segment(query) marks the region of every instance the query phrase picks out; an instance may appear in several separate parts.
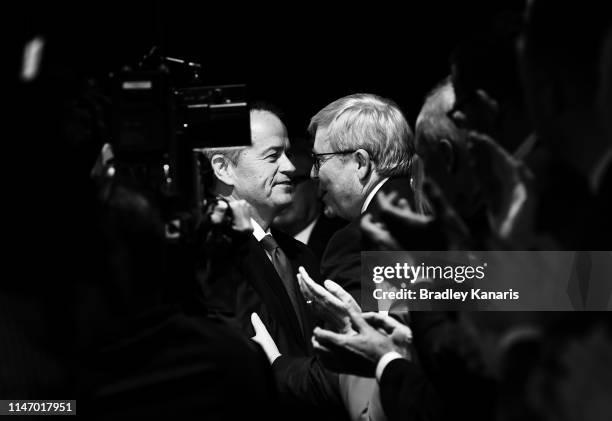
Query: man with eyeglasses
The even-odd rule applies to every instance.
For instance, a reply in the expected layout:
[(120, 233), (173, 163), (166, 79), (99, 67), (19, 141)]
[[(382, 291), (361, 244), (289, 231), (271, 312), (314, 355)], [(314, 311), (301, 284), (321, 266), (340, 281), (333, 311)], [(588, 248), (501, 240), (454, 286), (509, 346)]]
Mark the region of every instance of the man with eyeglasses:
[(362, 236), (360, 222), (361, 214), (370, 214), (375, 218), (379, 211), (375, 195), (380, 191), (387, 193), (397, 191), (399, 199), (405, 199), (416, 212), (422, 212), (422, 199), (417, 184), (421, 178), (412, 162), (416, 161), (413, 133), (399, 108), (393, 101), (370, 94), (355, 94), (334, 101), (318, 112), (311, 120), (308, 131), (314, 136), (312, 178), (318, 179), (320, 196), (330, 211), (351, 222), (331, 238), (322, 258), (321, 271), (324, 277), (334, 280), (346, 290), (359, 302), (361, 298), (360, 278), (361, 274), (361, 251), (366, 250), (370, 247)]
[[(408, 204), (417, 212), (422, 212), (421, 196), (413, 188), (422, 177), (417, 171), (413, 133), (398, 106), (390, 100), (371, 94), (355, 94), (336, 100), (319, 111), (311, 120), (308, 130), (314, 138), (311, 177), (319, 181), (319, 193), (328, 211), (349, 221), (348, 225), (335, 233), (323, 254), (321, 272), (326, 279), (333, 280), (349, 294), (343, 294), (343, 305), (330, 312), (339, 314), (326, 320), (340, 332), (345, 333), (352, 330), (350, 319), (341, 313), (360, 304), (363, 310), (379, 310), (370, 291), (361, 291), (361, 251), (375, 249), (362, 234), (360, 224), (362, 215), (376, 219), (380, 211), (376, 197), (378, 192), (390, 193), (396, 192), (398, 200)], [(340, 387), (349, 413), (365, 415), (370, 419), (378, 419), (381, 413), (377, 384), (371, 372), (368, 377), (348, 375), (339, 375)], [(306, 297), (314, 292), (307, 287), (306, 273), (302, 273), (301, 288)], [(317, 301), (315, 308), (326, 307), (325, 301), (338, 301), (329, 296), (322, 304), (315, 293), (313, 300)], [(327, 281), (324, 286), (329, 289), (330, 285)]]

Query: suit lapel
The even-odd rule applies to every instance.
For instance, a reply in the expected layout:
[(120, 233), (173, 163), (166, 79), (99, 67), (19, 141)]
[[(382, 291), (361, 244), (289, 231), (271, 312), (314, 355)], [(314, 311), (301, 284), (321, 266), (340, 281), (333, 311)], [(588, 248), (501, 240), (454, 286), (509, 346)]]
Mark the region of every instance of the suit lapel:
[(293, 270), (294, 278), (299, 296), (298, 304), (299, 306), (300, 317), (303, 323), (302, 337), (306, 346), (309, 347), (311, 344), (309, 339), (312, 334), (312, 330), (314, 325), (310, 310), (307, 306), (305, 300), (302, 295), (297, 284), (297, 279), (295, 276), (298, 272), (299, 266), (304, 266), (306, 269), (311, 271), (310, 275), (314, 278), (319, 278), (318, 267), (316, 269), (318, 273), (312, 273), (312, 266), (308, 264), (301, 249), (297, 245), (297, 241), (283, 233), (276, 230), (272, 230), (272, 233), (277, 240), (280, 246), (285, 252), (291, 264)]
[[(303, 344), (304, 338), (301, 328), (287, 292), (282, 282), (275, 269), (264, 250), (255, 238), (250, 238), (249, 251), (247, 258), (247, 263), (251, 273), (247, 273), (247, 277), (254, 287), (259, 293), (264, 304), (270, 309), (272, 314), (277, 314), (283, 319), (277, 320), (278, 323), (287, 326), (288, 330), (294, 335), (299, 344)], [(289, 258), (293, 267), (293, 259)]]

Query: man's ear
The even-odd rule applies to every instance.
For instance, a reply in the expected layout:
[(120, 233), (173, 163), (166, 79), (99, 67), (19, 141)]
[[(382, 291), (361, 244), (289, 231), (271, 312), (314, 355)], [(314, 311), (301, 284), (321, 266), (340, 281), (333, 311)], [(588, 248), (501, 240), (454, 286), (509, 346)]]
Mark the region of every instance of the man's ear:
[(439, 152), (443, 160), (445, 168), (448, 174), (452, 174), (456, 171), (456, 167), (455, 163), (456, 159), (455, 157), (455, 153), (452, 142), (445, 138), (444, 138), (439, 141)]
[(368, 152), (363, 149), (358, 149), (354, 154), (357, 164), (357, 175), (360, 180), (365, 180), (370, 174), (373, 169), (373, 163), (370, 157)]
[(233, 186), (235, 178), (233, 165), (225, 155), (221, 154), (214, 154), (211, 159), (211, 166), (213, 170), (215, 177), (220, 181), (228, 185)]

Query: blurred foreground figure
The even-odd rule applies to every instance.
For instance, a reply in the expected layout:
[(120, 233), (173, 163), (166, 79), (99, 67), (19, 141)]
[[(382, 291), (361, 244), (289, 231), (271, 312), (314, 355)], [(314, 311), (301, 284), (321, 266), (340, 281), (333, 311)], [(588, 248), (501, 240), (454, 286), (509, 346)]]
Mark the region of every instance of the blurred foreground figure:
[[(595, 3), (589, 2), (573, 7), (546, 0), (531, 1), (527, 14), (527, 23), (519, 43), (519, 53), (526, 99), (539, 137), (551, 155), (547, 159), (529, 166), (534, 169), (538, 185), (538, 210), (535, 223), (536, 230), (550, 235), (565, 249), (610, 250), (612, 224), (610, 218), (612, 194), (610, 179), (612, 146), (605, 130), (607, 117), (599, 111), (600, 73), (600, 59), (606, 32), (612, 23), (610, 13), (603, 13)], [(581, 31), (567, 31), (568, 25), (581, 25)], [(567, 201), (568, 191), (572, 199)]]
[(455, 93), (450, 76), (437, 85), (427, 96), (416, 121), (415, 136), (417, 151), (424, 162), (426, 175), (434, 181), (442, 191), (449, 202), (464, 220), (468, 220), (478, 218), (477, 214), (482, 210), (483, 205), (480, 188), (480, 182), (472, 166), (472, 158), (468, 143), (466, 130), (457, 126), (450, 115), (456, 103)]
[(456, 47), (451, 57), (452, 81), (456, 97), (453, 107), (448, 114), (459, 127), (487, 135), (495, 139), (504, 149), (521, 159), (530, 152), (535, 140), (531, 135), (532, 126), (525, 108), (515, 50), (515, 45), (519, 32), (521, 20), (520, 14), (512, 12), (498, 13), (491, 22), (482, 22), (473, 35)]
[[(111, 419), (121, 416), (240, 419), (256, 414), (274, 417), (273, 404), (275, 390), (269, 365), (261, 348), (228, 326), (212, 319), (184, 315), (180, 302), (168, 300), (166, 292), (176, 285), (194, 281), (173, 276), (164, 266), (164, 230), (156, 202), (146, 193), (118, 179), (101, 191), (90, 177), (90, 171), (108, 134), (108, 102), (92, 75), (108, 65), (96, 40), (102, 28), (78, 13), (74, 21), (90, 23), (75, 40), (71, 30), (80, 25), (70, 22), (63, 28), (69, 37), (50, 29), (49, 18), (36, 9), (28, 13), (36, 30), (24, 35), (20, 47), (15, 122), (20, 136), (7, 147), (20, 175), (13, 197), (19, 211), (12, 219), (18, 231), (10, 262), (14, 278), (4, 278), (0, 290), (0, 360), (0, 396), (5, 399), (77, 399), (79, 413), (90, 418)], [(241, 406), (234, 405), (237, 388), (244, 387)]]
[[(110, 187), (101, 213), (108, 250), (105, 274), (100, 283), (88, 285), (87, 293), (82, 295), (82, 314), (90, 313), (80, 376), (80, 411), (100, 419), (113, 419), (119, 416), (179, 417), (198, 419), (242, 419), (256, 413), (276, 418), (274, 406), (276, 391), (272, 374), (265, 353), (237, 329), (218, 319), (184, 313), (180, 302), (171, 299), (168, 290), (194, 281), (164, 267), (164, 224), (149, 197), (127, 186), (118, 183)], [(241, 405), (234, 405), (235, 393), (242, 390)], [(241, 225), (239, 212), (234, 212), (237, 227)]]

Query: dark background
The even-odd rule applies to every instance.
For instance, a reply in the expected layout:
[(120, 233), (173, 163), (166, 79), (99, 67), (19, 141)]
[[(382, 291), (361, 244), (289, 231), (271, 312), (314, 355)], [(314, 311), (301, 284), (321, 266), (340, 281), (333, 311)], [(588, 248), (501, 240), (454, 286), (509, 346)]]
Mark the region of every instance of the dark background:
[(251, 99), (264, 99), (275, 103), (285, 110), (290, 135), (303, 134), (311, 116), (328, 103), (349, 93), (370, 92), (394, 99), (401, 106), (412, 127), (424, 95), (448, 73), (448, 57), (454, 46), (499, 11), (506, 9), (522, 10), (523, 1), (514, 0), (492, 1), (442, 1), (382, 3), (315, 3), (251, 4), (246, 6), (230, 1), (212, 2), (162, 1), (90, 2), (50, 4), (36, 2), (18, 5), (16, 15), (20, 24), (15, 26), (16, 37), (21, 41), (41, 33), (60, 50), (65, 63), (84, 73), (103, 75), (126, 64), (134, 64), (154, 45), (160, 45), (165, 54), (198, 62), (203, 65), (202, 77), (205, 84), (247, 83)]

